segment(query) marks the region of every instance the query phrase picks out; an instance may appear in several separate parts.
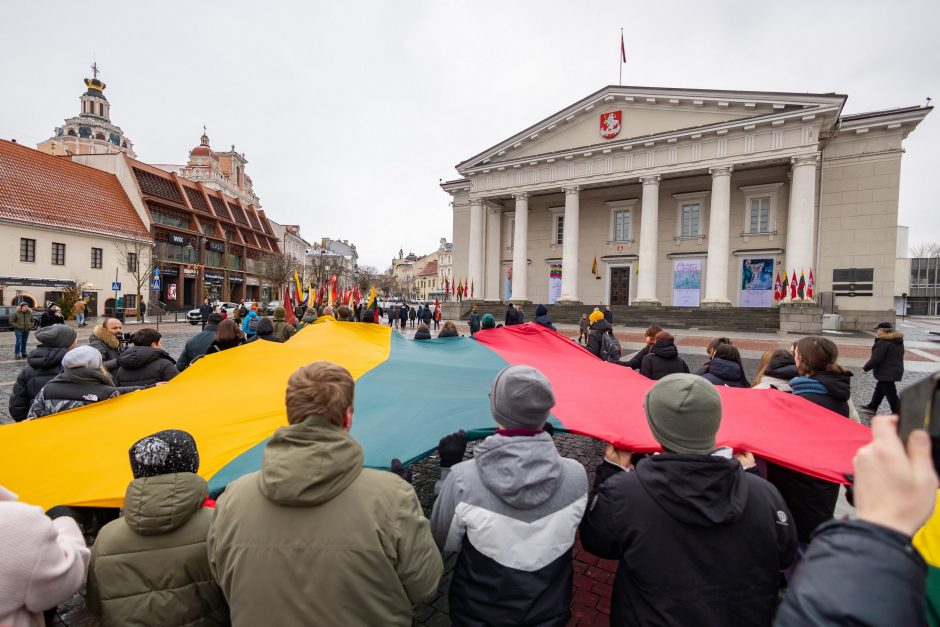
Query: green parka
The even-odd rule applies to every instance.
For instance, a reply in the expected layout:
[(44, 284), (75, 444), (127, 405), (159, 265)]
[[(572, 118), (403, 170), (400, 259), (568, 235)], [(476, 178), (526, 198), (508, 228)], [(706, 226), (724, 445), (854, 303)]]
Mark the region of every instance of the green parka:
[(206, 547), (207, 534), (213, 518), (213, 510), (203, 506), (207, 495), (207, 481), (192, 473), (177, 473), (137, 479), (130, 483), (125, 496), (124, 517), (111, 522), (101, 529), (93, 547), (88, 576), (87, 601), (90, 610), (101, 618), (101, 626), (168, 627), (230, 625), (225, 598), (210, 572)]
[(18, 306), (15, 311), (10, 315), (9, 319), (10, 323), (15, 331), (29, 331), (33, 329), (34, 321), (31, 310), (21, 311)]
[(394, 473), (363, 468), (363, 449), (345, 430), (320, 417), (310, 416), (303, 422), (278, 429), (265, 447), (262, 470), (232, 481), (217, 503), (216, 518), (209, 533), (208, 548), (211, 567), (230, 604), (233, 626), (277, 625), (283, 627), (318, 625), (411, 626), (412, 606), (435, 595), (443, 569), (442, 561), (413, 488)]

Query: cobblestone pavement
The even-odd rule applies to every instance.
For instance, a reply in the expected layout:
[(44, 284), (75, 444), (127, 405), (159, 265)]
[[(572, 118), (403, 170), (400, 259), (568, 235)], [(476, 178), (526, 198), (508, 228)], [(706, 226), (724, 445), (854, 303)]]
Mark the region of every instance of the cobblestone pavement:
[[(598, 559), (584, 552), (576, 545), (574, 555), (574, 583), (571, 626), (608, 625), (609, 602), (616, 563)], [(435, 598), (415, 608), (414, 625), (430, 627), (449, 625), (448, 589), (456, 557), (450, 556), (445, 563), (445, 573)], [(592, 438), (560, 433), (554, 438), (561, 454), (583, 463), (591, 480), (603, 450), (603, 443)], [(426, 514), (430, 515), (434, 500), (433, 487), (439, 476), (439, 458), (434, 454), (413, 466), (415, 489)], [(98, 623), (87, 613), (82, 595), (76, 595), (71, 601), (59, 607), (51, 623), (58, 626), (91, 627)], [(163, 346), (172, 355), (178, 355), (187, 341), (199, 328), (186, 324), (161, 324), (160, 331), (164, 333)], [(0, 359), (0, 422), (6, 417), (8, 395), (16, 376), (24, 362)], [(693, 372), (707, 359), (701, 350), (707, 343), (707, 338), (691, 335), (678, 337), (684, 358)], [(862, 374), (858, 367), (853, 367), (853, 399), (857, 405), (867, 404), (876, 383), (871, 376)], [(776, 346), (783, 340), (769, 339), (763, 340), (735, 340), (736, 345), (762, 350)], [(12, 351), (13, 334), (0, 334), (0, 356)], [(617, 331), (622, 341), (642, 343), (642, 334)], [(747, 375), (752, 378), (756, 372), (758, 359), (744, 358)], [(898, 387), (902, 389), (925, 375), (908, 372)], [(836, 516), (851, 514), (851, 509), (841, 497)], [(85, 343), (91, 327), (79, 329), (79, 343)], [(562, 330), (575, 338), (578, 330)], [(473, 443), (468, 447), (467, 458), (472, 457)], [(458, 325), (463, 335), (467, 333), (466, 325)], [(414, 330), (405, 331), (406, 337), (413, 337)], [(130, 331), (141, 325), (128, 325)], [(36, 345), (31, 335), (30, 347)], [(885, 403), (881, 411), (888, 411)], [(766, 346), (755, 342), (768, 342)]]

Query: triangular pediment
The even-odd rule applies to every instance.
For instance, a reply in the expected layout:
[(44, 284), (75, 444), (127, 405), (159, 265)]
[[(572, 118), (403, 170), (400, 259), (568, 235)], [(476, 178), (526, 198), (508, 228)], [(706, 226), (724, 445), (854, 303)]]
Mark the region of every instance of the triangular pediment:
[[(597, 149), (609, 144), (617, 145), (642, 138), (693, 129), (714, 127), (774, 115), (804, 115), (816, 110), (833, 110), (833, 121), (845, 100), (845, 96), (834, 94), (796, 94), (772, 92), (754, 92), (609, 86), (566, 108), (458, 165), (457, 169), (461, 172), (506, 162), (580, 149)], [(602, 127), (608, 130), (612, 125), (617, 131), (615, 135), (602, 133)], [(609, 120), (611, 113), (617, 121)]]

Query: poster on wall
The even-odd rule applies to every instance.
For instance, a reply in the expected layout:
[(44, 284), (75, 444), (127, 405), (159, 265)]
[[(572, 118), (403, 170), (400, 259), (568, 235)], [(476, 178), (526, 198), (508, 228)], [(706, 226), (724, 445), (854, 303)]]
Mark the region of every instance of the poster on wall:
[(167, 286), (167, 292), (168, 300), (174, 301), (177, 300), (177, 284), (172, 283)]
[(774, 258), (745, 258), (742, 263), (742, 277), (740, 303), (740, 307), (773, 307)]
[(562, 263), (550, 263), (550, 271), (548, 295), (548, 303), (553, 304), (559, 300), (561, 294), (562, 276)]
[(696, 307), (700, 306), (702, 270), (702, 260), (698, 259), (674, 260), (674, 275), (673, 306)]
[(506, 264), (504, 267), (504, 275), (503, 279), (504, 287), (504, 300), (508, 302), (511, 298), (512, 292), (512, 277), (513, 271), (512, 264)]

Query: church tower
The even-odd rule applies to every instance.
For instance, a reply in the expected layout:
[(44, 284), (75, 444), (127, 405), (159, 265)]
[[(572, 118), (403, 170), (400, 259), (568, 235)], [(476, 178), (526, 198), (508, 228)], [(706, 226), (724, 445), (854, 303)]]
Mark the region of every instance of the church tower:
[(78, 154), (108, 154), (123, 151), (133, 158), (137, 158), (131, 141), (124, 135), (122, 130), (110, 121), (110, 104), (104, 94), (107, 85), (98, 78), (99, 70), (96, 64), (92, 64), (93, 77), (84, 79), (86, 90), (80, 97), (81, 110), (78, 116), (67, 119), (62, 126), (56, 127), (54, 136), (40, 143), (37, 147), (40, 151), (55, 155)]

